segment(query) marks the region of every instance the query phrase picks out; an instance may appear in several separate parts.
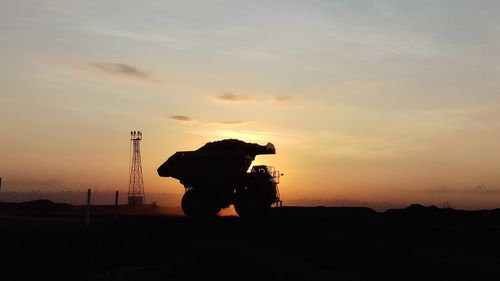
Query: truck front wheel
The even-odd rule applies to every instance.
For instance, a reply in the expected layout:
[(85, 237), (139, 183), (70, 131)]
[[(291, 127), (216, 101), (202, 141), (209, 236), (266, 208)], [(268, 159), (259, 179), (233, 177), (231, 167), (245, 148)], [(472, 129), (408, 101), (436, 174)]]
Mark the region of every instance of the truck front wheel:
[(271, 207), (271, 204), (261, 195), (260, 197), (258, 192), (247, 190), (240, 190), (236, 192), (234, 206), (236, 211), (240, 217), (257, 217), (265, 215)]

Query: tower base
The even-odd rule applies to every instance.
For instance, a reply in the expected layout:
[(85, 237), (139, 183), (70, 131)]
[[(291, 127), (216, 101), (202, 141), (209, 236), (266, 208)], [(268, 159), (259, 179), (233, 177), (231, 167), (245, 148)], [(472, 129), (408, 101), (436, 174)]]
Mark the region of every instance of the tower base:
[(142, 196), (129, 196), (128, 199), (128, 205), (136, 206), (143, 205), (144, 203), (144, 197)]

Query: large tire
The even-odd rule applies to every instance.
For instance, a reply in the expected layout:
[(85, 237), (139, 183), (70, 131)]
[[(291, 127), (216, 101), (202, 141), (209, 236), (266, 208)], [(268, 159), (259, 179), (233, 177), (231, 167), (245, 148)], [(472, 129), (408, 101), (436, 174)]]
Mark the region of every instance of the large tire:
[(236, 211), (240, 217), (245, 218), (252, 218), (261, 217), (267, 214), (271, 207), (271, 204), (261, 195), (257, 192), (246, 190), (241, 190), (236, 192), (234, 206)]
[(181, 204), (182, 209), (186, 216), (194, 218), (205, 218), (212, 217), (216, 216), (220, 209), (217, 205), (215, 200), (206, 194), (195, 189), (189, 189), (184, 195), (182, 199)]

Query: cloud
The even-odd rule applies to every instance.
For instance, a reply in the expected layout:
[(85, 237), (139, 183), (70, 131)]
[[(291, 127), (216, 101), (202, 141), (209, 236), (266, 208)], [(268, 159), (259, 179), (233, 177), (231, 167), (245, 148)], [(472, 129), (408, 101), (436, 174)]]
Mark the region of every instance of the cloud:
[(466, 189), (466, 193), (477, 194), (500, 194), (500, 189), (498, 188), (493, 188), (487, 187), (483, 184), (468, 189)]
[(443, 186), (439, 188), (433, 189), (428, 190), (429, 193), (446, 194), (468, 194), (485, 195), (500, 194), (500, 188), (494, 188), (488, 187), (483, 184), (481, 184), (474, 187), (468, 187), (460, 189), (456, 188), (450, 188), (447, 186)]
[(275, 96), (274, 99), (274, 101), (279, 102), (288, 102), (293, 100), (293, 97), (289, 96)]
[(222, 102), (238, 103), (255, 102), (261, 104), (267, 104), (283, 106), (296, 106), (310, 108), (327, 109), (333, 107), (334, 103), (327, 101), (323, 101), (311, 99), (296, 98), (296, 97), (285, 95), (280, 95), (270, 96), (266, 98), (260, 99), (256, 99), (245, 95), (237, 94), (230, 92), (227, 92), (216, 95), (215, 99)]
[(169, 119), (176, 121), (183, 122), (188, 122), (193, 121), (193, 119), (187, 116), (181, 115), (172, 115), (174, 116), (169, 116)]
[(249, 102), (253, 100), (247, 96), (243, 95), (236, 94), (229, 92), (225, 92), (227, 93), (222, 93), (216, 96), (216, 99), (221, 101), (228, 102)]
[(246, 121), (236, 120), (234, 121), (223, 121), (218, 123), (221, 124), (228, 125), (232, 125), (246, 123)]
[(125, 77), (139, 79), (147, 79), (151, 76), (148, 73), (133, 66), (127, 64), (119, 63), (95, 63), (91, 65), (91, 66), (100, 71), (112, 75), (122, 76)]
[(269, 101), (273, 103), (274, 105), (285, 106), (297, 106), (309, 108), (325, 109), (333, 107), (334, 104), (332, 102), (319, 100), (310, 99), (293, 97), (294, 96), (282, 95), (276, 95), (278, 96), (273, 96)]
[(446, 194), (452, 193), (456, 193), (458, 191), (455, 189), (450, 188), (447, 186), (443, 186), (441, 187), (427, 190), (427, 192), (431, 193)]
[(62, 180), (53, 178), (40, 180), (38, 179), (27, 178), (23, 178), (21, 179), (15, 179), (6, 181), (6, 184), (13, 187), (49, 187), (58, 186), (64, 183), (63, 182)]

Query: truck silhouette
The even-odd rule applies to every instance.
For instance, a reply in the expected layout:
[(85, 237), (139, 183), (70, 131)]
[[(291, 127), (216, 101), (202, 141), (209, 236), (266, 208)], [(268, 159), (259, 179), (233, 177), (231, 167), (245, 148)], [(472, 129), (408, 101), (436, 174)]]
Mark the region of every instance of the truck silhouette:
[(249, 173), (248, 170), (256, 155), (275, 154), (276, 150), (273, 144), (261, 145), (253, 143), (247, 143), (233, 138), (219, 141), (211, 142), (194, 151), (179, 151), (174, 154), (157, 169), (159, 176), (164, 177), (172, 177), (179, 180), (186, 187), (181, 203), (182, 210), (189, 217), (204, 217), (215, 216), (220, 210), (233, 204), (237, 213), (241, 217), (253, 217), (263, 215), (271, 208), (273, 204), (281, 206), (280, 194), (278, 188), (280, 173), (272, 167), (263, 165), (253, 166)]

